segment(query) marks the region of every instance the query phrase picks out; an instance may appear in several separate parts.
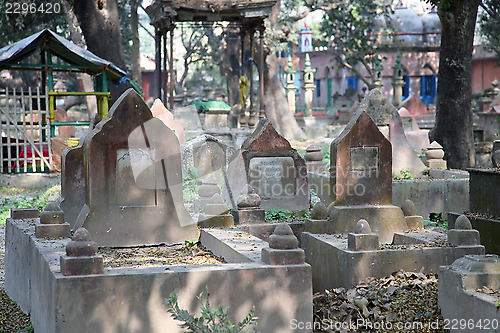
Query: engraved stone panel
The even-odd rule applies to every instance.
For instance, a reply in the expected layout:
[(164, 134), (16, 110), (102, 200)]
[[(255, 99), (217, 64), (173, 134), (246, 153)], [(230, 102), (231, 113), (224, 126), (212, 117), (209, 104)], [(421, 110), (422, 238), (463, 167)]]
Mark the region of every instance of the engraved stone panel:
[(378, 151), (379, 153), (378, 147), (362, 146), (364, 147), (350, 147), (350, 171), (356, 171), (365, 172), (376, 171), (378, 170), (379, 156)]
[(267, 199), (273, 197), (285, 197), (294, 196), (296, 193), (296, 186), (294, 161), (292, 157), (255, 157), (250, 160), (249, 167), (249, 172), (250, 184), (263, 199)]
[(132, 148), (134, 149), (117, 149), (116, 180), (116, 203), (120, 206), (154, 206), (157, 204), (155, 186), (156, 173), (155, 166), (155, 153), (154, 149)]

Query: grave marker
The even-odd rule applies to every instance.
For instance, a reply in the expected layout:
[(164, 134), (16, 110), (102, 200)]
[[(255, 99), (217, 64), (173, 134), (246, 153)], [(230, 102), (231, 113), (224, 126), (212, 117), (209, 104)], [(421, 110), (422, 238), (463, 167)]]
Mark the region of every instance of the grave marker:
[(140, 96), (130, 88), (117, 101), (110, 110), (108, 118), (100, 122), (96, 127), (83, 141), (83, 176), (85, 180), (85, 202), (72, 229), (84, 226), (90, 233), (93, 239), (102, 246), (131, 246), (153, 244), (183, 242), (187, 239), (197, 238), (197, 230), (190, 216), (185, 209), (182, 199), (182, 189), (180, 149), (177, 137), (161, 120), (155, 118)]

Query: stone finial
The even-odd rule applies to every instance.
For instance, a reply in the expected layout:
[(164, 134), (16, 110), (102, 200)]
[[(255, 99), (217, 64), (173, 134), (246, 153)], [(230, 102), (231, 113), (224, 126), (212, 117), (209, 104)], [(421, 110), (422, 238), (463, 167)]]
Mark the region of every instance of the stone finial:
[(212, 177), (208, 177), (203, 180), (203, 181), (198, 190), (198, 192), (199, 196), (205, 198), (209, 198), (213, 196), (214, 194), (219, 193), (220, 195), (220, 189), (217, 184), (217, 181)]
[(403, 202), (401, 209), (405, 217), (405, 220), (409, 230), (422, 229), (424, 226), (423, 221), (423, 217), (418, 215), (417, 214), (415, 204), (410, 200), (408, 199)]
[(286, 223), (279, 223), (276, 227), (273, 234), (269, 238), (269, 247), (273, 249), (294, 249), (298, 247), (298, 241), (289, 225)]
[(372, 232), (371, 228), (368, 222), (364, 219), (360, 219), (357, 223), (354, 229), (354, 234), (371, 234)]
[(247, 184), (242, 190), (240, 195), (237, 200), (237, 203), (238, 209), (257, 209), (259, 208), (261, 203), (261, 199), (259, 195), (255, 192), (255, 189), (251, 186)]
[(472, 226), (470, 221), (468, 217), (464, 215), (460, 215), (456, 220), (455, 223), (455, 229), (462, 230), (472, 230)]
[(61, 256), (60, 259), (61, 273), (66, 276), (73, 275), (103, 274), (104, 270), (103, 259), (102, 255), (96, 255), (97, 251), (97, 246), (96, 242), (92, 241), (88, 230), (84, 228), (78, 228), (75, 232), (71, 241), (66, 246), (66, 255)]
[(67, 238), (70, 236), (71, 232), (69, 223), (65, 223), (65, 216), (58, 203), (54, 201), (50, 201), (47, 205), (44, 210), (40, 214), (40, 223), (35, 223), (35, 236), (38, 238), (52, 239), (61, 238)]
[(377, 250), (379, 246), (379, 238), (377, 234), (372, 232), (371, 228), (368, 222), (364, 219), (360, 219), (357, 223), (354, 229), (354, 232), (348, 234), (348, 249), (354, 251), (368, 251)]
[(275, 265), (292, 265), (303, 264), (305, 261), (305, 253), (303, 249), (298, 248), (298, 240), (294, 235), (290, 227), (287, 223), (281, 223), (276, 226), (273, 234), (269, 238), (269, 247), (263, 248), (262, 251), (262, 261), (268, 264)]
[(61, 209), (58, 203), (54, 201), (50, 201), (47, 205), (44, 210), (40, 214), (40, 223), (43, 224), (61, 224), (65, 222), (65, 218), (64, 213)]
[(417, 216), (415, 204), (410, 200), (408, 199), (404, 201), (401, 207), (402, 210), (405, 217), (408, 216)]
[(71, 257), (90, 256), (94, 256), (97, 252), (97, 243), (91, 240), (90, 234), (87, 229), (83, 228), (78, 228), (75, 232), (72, 239), (66, 246), (66, 255)]
[(425, 153), (427, 159), (426, 164), (429, 168), (434, 169), (445, 169), (447, 168), (446, 163), (447, 162), (443, 160), (444, 155), (444, 151), (442, 146), (438, 143), (438, 142), (434, 141), (427, 147), (427, 149)]
[(318, 161), (320, 162), (324, 159), (324, 154), (323, 154), (320, 146), (316, 145), (310, 145), (306, 150), (306, 154), (305, 152), (304, 159), (308, 162), (314, 162)]
[(325, 204), (320, 201), (318, 201), (313, 207), (312, 211), (311, 212), (311, 219), (316, 220), (326, 220), (328, 215), (327, 206), (326, 208)]

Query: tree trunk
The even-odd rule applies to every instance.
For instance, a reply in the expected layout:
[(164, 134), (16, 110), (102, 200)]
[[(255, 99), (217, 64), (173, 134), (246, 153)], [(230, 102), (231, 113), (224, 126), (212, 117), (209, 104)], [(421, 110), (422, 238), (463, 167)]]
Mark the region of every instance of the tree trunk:
[[(279, 78), (278, 64), (276, 56), (273, 54), (266, 57), (267, 69), (264, 74), (265, 90), (264, 100), (266, 115), (276, 130), (282, 135), (288, 139), (301, 139), (305, 138), (305, 134), (299, 126), (294, 116), (290, 112), (288, 106), (288, 102), (281, 84)], [(273, 12), (269, 19), (271, 27), (276, 27), (281, 1), (278, 0), (273, 8)]]
[(132, 78), (136, 81), (139, 86), (142, 86), (142, 82), (140, 64), (140, 44), (138, 28), (139, 26), (139, 20), (137, 11), (141, 0), (131, 0), (131, 9), (130, 18), (132, 37), (132, 63), (131, 67), (132, 71)]
[(475, 25), (480, 0), (456, 0), (444, 2), (449, 4), (450, 9), (445, 9), (442, 0), (438, 10), (442, 26), (438, 88), (438, 101), (435, 127), (430, 134), (430, 139), (439, 142), (444, 149), (449, 168), (462, 169), (473, 166), (475, 158), (471, 101), (472, 93), (471, 87), (472, 75), (472, 56)]
[(239, 86), (239, 77), (240, 77), (238, 69), (241, 65), (241, 44), (238, 29), (234, 23), (231, 23), (226, 30), (226, 37), (227, 41), (222, 64), (222, 73), (227, 77), (227, 83), (228, 103), (232, 109), (230, 119), (231, 127), (238, 127), (238, 120), (241, 110)]
[[(73, 7), (86, 41), (87, 49), (98, 56), (111, 62), (120, 68), (126, 70), (124, 54), (121, 42), (120, 22), (118, 13), (117, 0), (76, 0)], [(107, 86), (111, 95), (110, 106), (127, 89), (132, 85), (121, 83), (118, 87), (112, 83)]]
[[(69, 5), (67, 0), (62, 2), (65, 12), (66, 16), (66, 20), (68, 24), (71, 40), (75, 44), (83, 48), (84, 47), (83, 38), (80, 32), (80, 26), (76, 16), (70, 5)], [(91, 118), (92, 114), (97, 113), (97, 102), (96, 97), (92, 96), (85, 96), (89, 118)], [(91, 76), (86, 74), (81, 74), (81, 80), (84, 92), (92, 92), (94, 88)]]

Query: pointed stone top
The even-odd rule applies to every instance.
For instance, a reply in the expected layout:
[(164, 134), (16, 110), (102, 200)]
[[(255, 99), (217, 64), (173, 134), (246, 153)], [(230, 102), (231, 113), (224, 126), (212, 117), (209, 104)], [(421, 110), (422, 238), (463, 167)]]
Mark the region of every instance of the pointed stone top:
[(429, 149), (435, 149), (435, 150), (439, 149), (443, 149), (443, 148), (438, 142), (434, 141), (426, 148)]
[(366, 220), (362, 219), (360, 219), (357, 223), (355, 227), (354, 232), (356, 234), (371, 234), (372, 232), (371, 228), (369, 224)]
[(266, 151), (270, 152), (275, 151), (286, 151), (293, 150), (289, 142), (275, 130), (271, 123), (267, 118), (262, 118), (259, 122), (254, 131), (243, 143), (241, 149), (243, 151)]
[(211, 204), (225, 204), (225, 202), (223, 198), (219, 193), (215, 193), (209, 200), (208, 203)]
[(168, 109), (162, 102), (160, 99), (156, 99), (153, 104), (151, 108), (151, 111), (154, 117), (158, 117), (160, 115), (165, 114), (166, 117), (170, 119), (168, 120), (173, 120), (173, 116), (171, 112)]
[(319, 201), (314, 205), (314, 206), (311, 212), (311, 219), (318, 220), (326, 220), (328, 213), (327, 208), (323, 202)]
[(254, 188), (249, 184), (246, 184), (242, 189), (240, 192), (240, 195), (255, 194), (256, 192)]
[(407, 108), (403, 107), (401, 107), (398, 112), (401, 117), (411, 117), (411, 113), (409, 112)]
[(408, 199), (404, 201), (401, 207), (401, 208), (403, 212), (404, 216), (417, 216), (415, 204), (410, 200)]
[(77, 229), (74, 233), (73, 237), (72, 238), (73, 241), (90, 241), (91, 239), (91, 237), (89, 231), (85, 228), (82, 227), (82, 228)]
[(387, 126), (394, 120), (401, 122), (400, 116), (396, 108), (387, 100), (383, 94), (380, 89), (372, 89), (366, 96), (363, 100), (357, 107), (354, 112), (351, 122), (355, 121), (363, 111), (367, 113), (373, 120), (377, 126)]
[(467, 216), (463, 215), (460, 215), (455, 222), (455, 229), (466, 230), (472, 230), (472, 226), (470, 221)]
[(54, 201), (50, 201), (46, 206), (44, 210), (45, 211), (61, 211), (61, 209), (58, 203)]

